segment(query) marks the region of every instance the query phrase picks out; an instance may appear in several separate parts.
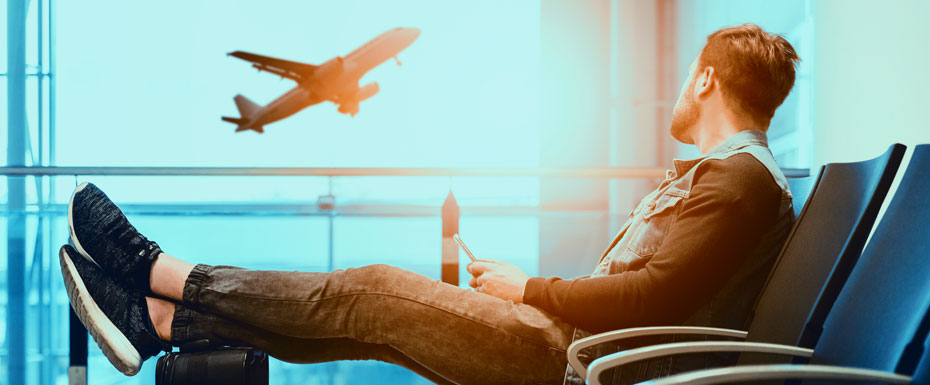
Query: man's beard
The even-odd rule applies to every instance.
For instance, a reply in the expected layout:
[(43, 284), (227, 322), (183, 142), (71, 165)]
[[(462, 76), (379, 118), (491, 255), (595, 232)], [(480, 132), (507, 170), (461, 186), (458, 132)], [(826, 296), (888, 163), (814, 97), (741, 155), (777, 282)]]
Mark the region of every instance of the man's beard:
[(670, 132), (673, 137), (680, 142), (688, 144), (693, 144), (693, 140), (688, 133), (691, 128), (696, 124), (700, 116), (700, 110), (694, 101), (692, 96), (693, 92), (694, 83), (692, 82), (676, 104), (673, 113), (672, 120), (670, 126)]

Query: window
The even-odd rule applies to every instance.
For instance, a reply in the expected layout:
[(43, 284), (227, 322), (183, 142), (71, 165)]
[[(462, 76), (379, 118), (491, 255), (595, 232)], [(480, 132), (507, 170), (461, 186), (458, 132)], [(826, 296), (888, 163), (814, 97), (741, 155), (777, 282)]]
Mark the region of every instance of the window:
[[(112, 0), (84, 3), (33, 0), (26, 16), (27, 79), (26, 98), (27, 165), (85, 166), (270, 167), (533, 167), (538, 165), (539, 2), (498, 2), (487, 0), (449, 4), (423, 0), (384, 2), (355, 0), (325, 3), (296, 1), (230, 2), (223, 1), (135, 3)], [(303, 215), (301, 209), (315, 204), (318, 196), (332, 193), (341, 205), (440, 205), (452, 186), (462, 206), (538, 206), (538, 178), (519, 178), (221, 177), (109, 177), (92, 178), (124, 207), (138, 227), (155, 239), (167, 239), (169, 251), (210, 263), (240, 264), (246, 267), (319, 271), (371, 263), (394, 263), (439, 278), (439, 218), (435, 216)], [(25, 383), (41, 385), (64, 382), (68, 361), (67, 301), (55, 259), (58, 246), (68, 241), (62, 209), (79, 177), (26, 178), (26, 218), (19, 222), (0, 221), (0, 255), (18, 254), (6, 241), (11, 229), (24, 229), (26, 351), (12, 352), (27, 360)], [(237, 49), (316, 65), (351, 52), (379, 34), (398, 26), (420, 28), (420, 39), (399, 55), (400, 68), (391, 60), (372, 70), (360, 83), (378, 82), (382, 91), (362, 103), (357, 117), (342, 115), (327, 101), (267, 127), (265, 134), (237, 133), (220, 116), (238, 116), (232, 97), (240, 93), (263, 105), (295, 86), (293, 82), (255, 71), (248, 63), (225, 55)], [(481, 214), (462, 217), (461, 227), (472, 245), (490, 255), (505, 256), (530, 272), (537, 271), (538, 224), (535, 216), (490, 217)], [(311, 377), (354, 383), (373, 376), (397, 383), (426, 382), (402, 368), (376, 363), (332, 363), (320, 365), (295, 365), (272, 361), (272, 384), (304, 383)], [(128, 379), (114, 369), (91, 342), (89, 369), (91, 382), (148, 384), (154, 381), (154, 361), (146, 363), (141, 374)], [(0, 259), (0, 301), (7, 301), (7, 258)], [(6, 117), (6, 76), (0, 77), (0, 115)], [(6, 381), (9, 350), (3, 350), (0, 371)], [(0, 179), (0, 197), (8, 204), (7, 179)], [(7, 330), (6, 306), (0, 308), (0, 331)], [(6, 48), (0, 54), (0, 73), (6, 73)], [(7, 120), (3, 118), (0, 129), (5, 141)], [(254, 209), (272, 203), (273, 210)], [(47, 74), (54, 70), (54, 86)], [(6, 41), (6, 25), (0, 35)]]

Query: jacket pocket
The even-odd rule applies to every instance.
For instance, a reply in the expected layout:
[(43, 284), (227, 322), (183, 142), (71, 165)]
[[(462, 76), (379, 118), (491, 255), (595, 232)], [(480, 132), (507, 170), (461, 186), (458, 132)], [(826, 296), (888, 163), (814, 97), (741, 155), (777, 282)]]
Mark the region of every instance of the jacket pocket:
[(643, 268), (652, 258), (652, 254), (642, 255), (638, 253), (630, 248), (624, 248), (623, 251), (610, 260), (609, 274), (616, 274), (628, 271), (635, 271)]
[(678, 214), (676, 209), (679, 205), (679, 204), (688, 194), (687, 192), (675, 189), (670, 189), (647, 204), (643, 209), (643, 216), (644, 220), (649, 221), (651, 218), (662, 215), (669, 215), (674, 216)]
[(628, 245), (631, 250), (641, 256), (650, 256), (655, 253), (665, 239), (670, 226), (677, 218), (680, 212), (683, 200), (688, 196), (687, 192), (680, 190), (670, 189), (646, 204), (642, 212), (642, 219), (637, 225), (635, 236)]

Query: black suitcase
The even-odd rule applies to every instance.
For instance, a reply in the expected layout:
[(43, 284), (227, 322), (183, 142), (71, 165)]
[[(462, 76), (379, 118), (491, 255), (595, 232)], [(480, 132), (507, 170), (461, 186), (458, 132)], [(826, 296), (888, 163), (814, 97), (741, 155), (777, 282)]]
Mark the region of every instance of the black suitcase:
[(156, 369), (156, 385), (208, 385), (212, 384), (235, 385), (267, 385), (269, 381), (268, 356), (263, 352), (249, 347), (224, 347), (207, 350), (195, 350), (182, 348), (180, 352), (171, 352), (158, 359)]

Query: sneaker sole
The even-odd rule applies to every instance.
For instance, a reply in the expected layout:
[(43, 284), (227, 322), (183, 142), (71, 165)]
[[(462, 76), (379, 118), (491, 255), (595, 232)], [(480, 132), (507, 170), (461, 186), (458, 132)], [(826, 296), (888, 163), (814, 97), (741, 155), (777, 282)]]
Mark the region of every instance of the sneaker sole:
[(88, 182), (85, 182), (76, 187), (69, 201), (68, 208), (68, 221), (70, 238), (73, 245), (80, 255), (93, 263), (99, 267), (99, 264), (85, 251), (77, 237), (74, 229), (73, 214), (73, 205), (75, 196), (81, 191), (88, 186)]
[(112, 322), (103, 312), (92, 298), (69, 255), (63, 248), (60, 252), (60, 262), (65, 285), (71, 305), (81, 322), (87, 329), (108, 360), (120, 371), (128, 376), (135, 375), (140, 369), (142, 364), (140, 355), (127, 338)]

